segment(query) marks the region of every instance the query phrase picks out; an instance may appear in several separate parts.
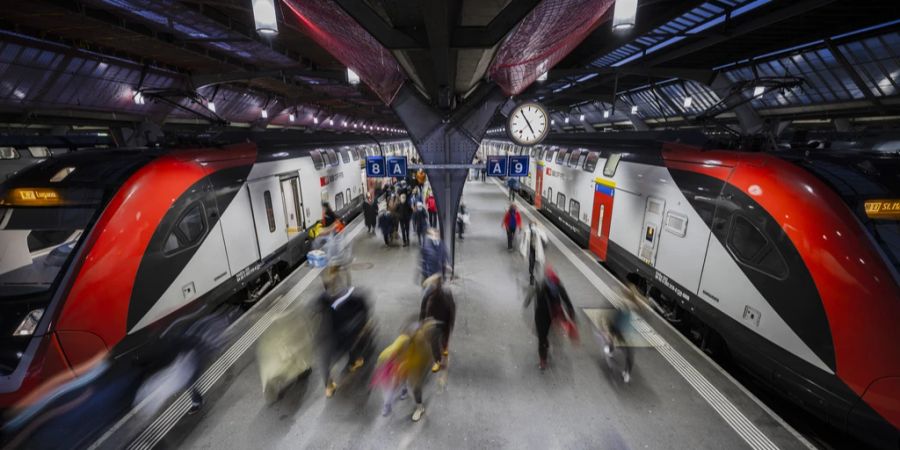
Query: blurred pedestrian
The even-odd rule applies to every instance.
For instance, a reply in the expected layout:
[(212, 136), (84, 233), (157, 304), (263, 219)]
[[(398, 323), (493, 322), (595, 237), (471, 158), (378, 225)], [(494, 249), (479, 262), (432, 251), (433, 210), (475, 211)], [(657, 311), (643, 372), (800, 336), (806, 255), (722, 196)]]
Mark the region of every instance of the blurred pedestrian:
[(420, 322), (430, 318), (435, 320), (436, 330), (432, 337), (432, 354), (434, 361), (431, 372), (437, 372), (449, 362), (449, 340), (455, 323), (456, 307), (451, 291), (445, 288), (441, 276), (436, 274), (424, 280), (423, 285), (424, 289), (419, 318)]
[(426, 198), (426, 208), (428, 213), (429, 219), (429, 226), (432, 228), (438, 228), (438, 218), (436, 202), (435, 198), (430, 192)]
[(507, 235), (508, 250), (513, 250), (513, 242), (521, 223), (521, 217), (518, 211), (515, 203), (511, 203), (504, 215), (501, 225), (506, 231)]
[(375, 234), (376, 225), (378, 213), (378, 204), (373, 197), (369, 196), (366, 201), (363, 205), (363, 212), (365, 224), (367, 228), (367, 232), (370, 234)]
[(515, 195), (518, 187), (518, 177), (508, 177), (507, 182), (509, 197), (509, 201), (514, 203), (515, 199)]
[(424, 190), (427, 177), (425, 172), (423, 169), (419, 169), (416, 173), (416, 181), (420, 188)]
[(330, 227), (338, 220), (338, 216), (332, 208), (329, 202), (325, 201), (327, 202), (322, 202), (323, 213), (323, 217), (322, 222), (323, 227)]
[(385, 246), (391, 246), (393, 239), (393, 235), (395, 224), (394, 215), (389, 209), (381, 213), (378, 219), (378, 226), (382, 234)]
[(409, 199), (406, 194), (401, 194), (398, 209), (398, 217), (401, 230), (402, 242), (402, 246), (406, 248), (409, 244), (410, 232), (410, 225), (413, 211)]
[(429, 226), (427, 214), (424, 204), (422, 202), (418, 202), (413, 213), (412, 220), (413, 225), (417, 238), (417, 245), (422, 246), (425, 240), (425, 235)]
[(373, 384), (382, 386), (385, 390), (385, 401), (382, 414), (386, 415), (390, 414), (393, 402), (398, 391), (402, 396), (405, 391), (404, 385), (412, 390), (416, 402), (416, 406), (411, 418), (415, 421), (419, 421), (425, 413), (422, 390), (431, 360), (431, 336), (434, 332), (435, 325), (433, 320), (426, 320), (422, 322), (415, 322), (405, 327), (403, 332), (379, 355), (378, 364), (373, 380)]
[(577, 328), (575, 328), (575, 316), (573, 307), (566, 291), (557, 275), (550, 266), (546, 266), (544, 275), (526, 298), (525, 307), (528, 307), (532, 300), (535, 302), (535, 322), (539, 346), (539, 367), (542, 371), (548, 367), (549, 333), (553, 323), (557, 322), (573, 339), (577, 337)]
[(422, 246), (421, 251), (420, 272), (422, 281), (436, 274), (443, 275), (444, 268), (450, 266), (449, 255), (446, 248), (440, 238), (438, 231), (434, 227), (427, 230), (427, 236)]
[(630, 382), (630, 374), (632, 370), (634, 358), (632, 349), (625, 338), (625, 331), (630, 325), (633, 319), (633, 315), (641, 312), (644, 308), (638, 289), (632, 282), (627, 284), (628, 289), (622, 297), (623, 303), (614, 308), (611, 314), (607, 315), (601, 326), (603, 351), (608, 361), (612, 360), (614, 353), (618, 351), (624, 354), (625, 362), (619, 367), (624, 383)]
[(464, 203), (460, 203), (457, 214), (457, 231), (459, 240), (465, 240), (463, 235), (466, 227), (466, 225), (470, 223), (470, 219), (466, 205)]
[[(318, 346), (320, 353), (322, 374), (325, 385), (325, 396), (331, 398), (338, 386), (337, 381), (332, 378), (332, 364), (344, 355), (349, 357), (344, 373), (352, 373), (364, 365), (365, 350), (371, 343), (371, 328), (368, 301), (353, 287), (343, 287), (335, 280), (326, 280), (326, 290), (321, 294), (316, 303), (321, 323), (319, 327)], [(326, 272), (326, 277), (332, 276)]]
[(546, 234), (540, 224), (531, 221), (525, 230), (521, 240), (520, 251), (523, 257), (528, 261), (529, 267), (529, 285), (533, 285), (535, 281), (535, 272), (540, 273), (545, 262), (545, 252), (548, 239)]

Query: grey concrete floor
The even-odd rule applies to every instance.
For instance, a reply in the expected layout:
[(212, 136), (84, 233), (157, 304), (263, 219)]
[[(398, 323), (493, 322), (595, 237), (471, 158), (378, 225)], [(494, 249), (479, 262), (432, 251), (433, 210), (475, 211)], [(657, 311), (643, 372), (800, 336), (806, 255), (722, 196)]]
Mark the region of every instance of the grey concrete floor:
[[(418, 423), (411, 422), (412, 398), (398, 402), (391, 417), (380, 417), (381, 393), (369, 390), (366, 374), (349, 379), (331, 399), (325, 399), (321, 375), (315, 368), (309, 378), (291, 387), (280, 401), (266, 405), (252, 351), (240, 361), (200, 412), (166, 438), (165, 447), (227, 449), (280, 448), (630, 448), (744, 448), (749, 447), (653, 348), (636, 348), (636, 366), (630, 384), (624, 384), (602, 364), (598, 344), (591, 339), (591, 325), (581, 308), (609, 308), (609, 302), (553, 247), (548, 254), (557, 267), (579, 313), (583, 339), (579, 346), (557, 337), (551, 347), (551, 369), (538, 371), (537, 340), (533, 330), (533, 310), (523, 308), (524, 290), (527, 283), (527, 265), (518, 254), (506, 251), (505, 235), (499, 224), (507, 201), (492, 182), (467, 184), (463, 201), (468, 205), (472, 223), (457, 247), (457, 277), (451, 284), (458, 306), (457, 324), (451, 339), (450, 368), (430, 377), (425, 389), (426, 416)], [(418, 313), (420, 288), (415, 284), (418, 250), (415, 244), (407, 248), (385, 248), (380, 238), (362, 233), (355, 241), (354, 283), (368, 292), (379, 324), (379, 349), (392, 340), (405, 319)], [(783, 449), (800, 445), (763, 412), (753, 410), (747, 416), (764, 423), (764, 429)], [(319, 293), (311, 287), (297, 300), (304, 303)], [(752, 409), (754, 403), (742, 398), (737, 405)], [(709, 364), (700, 357), (689, 358), (694, 365)], [(731, 387), (728, 395), (741, 396), (740, 391)]]

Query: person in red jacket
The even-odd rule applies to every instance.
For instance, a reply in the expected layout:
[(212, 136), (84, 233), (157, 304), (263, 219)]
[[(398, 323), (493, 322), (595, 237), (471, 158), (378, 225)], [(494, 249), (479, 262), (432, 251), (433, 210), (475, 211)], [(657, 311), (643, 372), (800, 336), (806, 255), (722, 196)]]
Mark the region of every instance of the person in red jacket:
[(437, 228), (437, 212), (436, 201), (433, 195), (429, 193), (426, 199), (426, 207), (428, 214), (429, 227), (433, 228)]
[(511, 203), (504, 216), (501, 226), (506, 230), (507, 234), (508, 250), (513, 250), (513, 242), (516, 232), (521, 224), (521, 218), (515, 203)]

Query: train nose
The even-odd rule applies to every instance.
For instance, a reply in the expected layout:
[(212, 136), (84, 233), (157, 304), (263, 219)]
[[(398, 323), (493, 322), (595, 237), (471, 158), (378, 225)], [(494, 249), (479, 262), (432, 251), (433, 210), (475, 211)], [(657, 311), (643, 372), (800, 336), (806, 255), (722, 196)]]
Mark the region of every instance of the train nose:
[(54, 334), (50, 333), (42, 336), (23, 338), (25, 345), (7, 346), (7, 342), (0, 342), (0, 356), (2, 368), (0, 374), (0, 409), (4, 410), (24, 406), (40, 398), (42, 394), (58, 384), (72, 379), (73, 375), (64, 357)]

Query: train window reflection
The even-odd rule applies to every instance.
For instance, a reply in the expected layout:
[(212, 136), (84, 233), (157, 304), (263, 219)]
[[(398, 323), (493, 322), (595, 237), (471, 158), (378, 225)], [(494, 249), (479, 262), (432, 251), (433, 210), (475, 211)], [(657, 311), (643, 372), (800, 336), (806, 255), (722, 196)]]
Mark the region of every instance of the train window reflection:
[(196, 203), (187, 210), (178, 221), (176, 225), (169, 234), (164, 245), (164, 252), (168, 254), (193, 245), (200, 241), (206, 230), (206, 225), (204, 219), (203, 208), (200, 203)]
[(268, 223), (269, 231), (274, 232), (276, 228), (272, 201), (270, 191), (264, 191), (264, 200)]
[(618, 165), (622, 155), (623, 154), (617, 153), (610, 155), (606, 161), (603, 171), (603, 175), (607, 177), (613, 177), (615, 174)]

